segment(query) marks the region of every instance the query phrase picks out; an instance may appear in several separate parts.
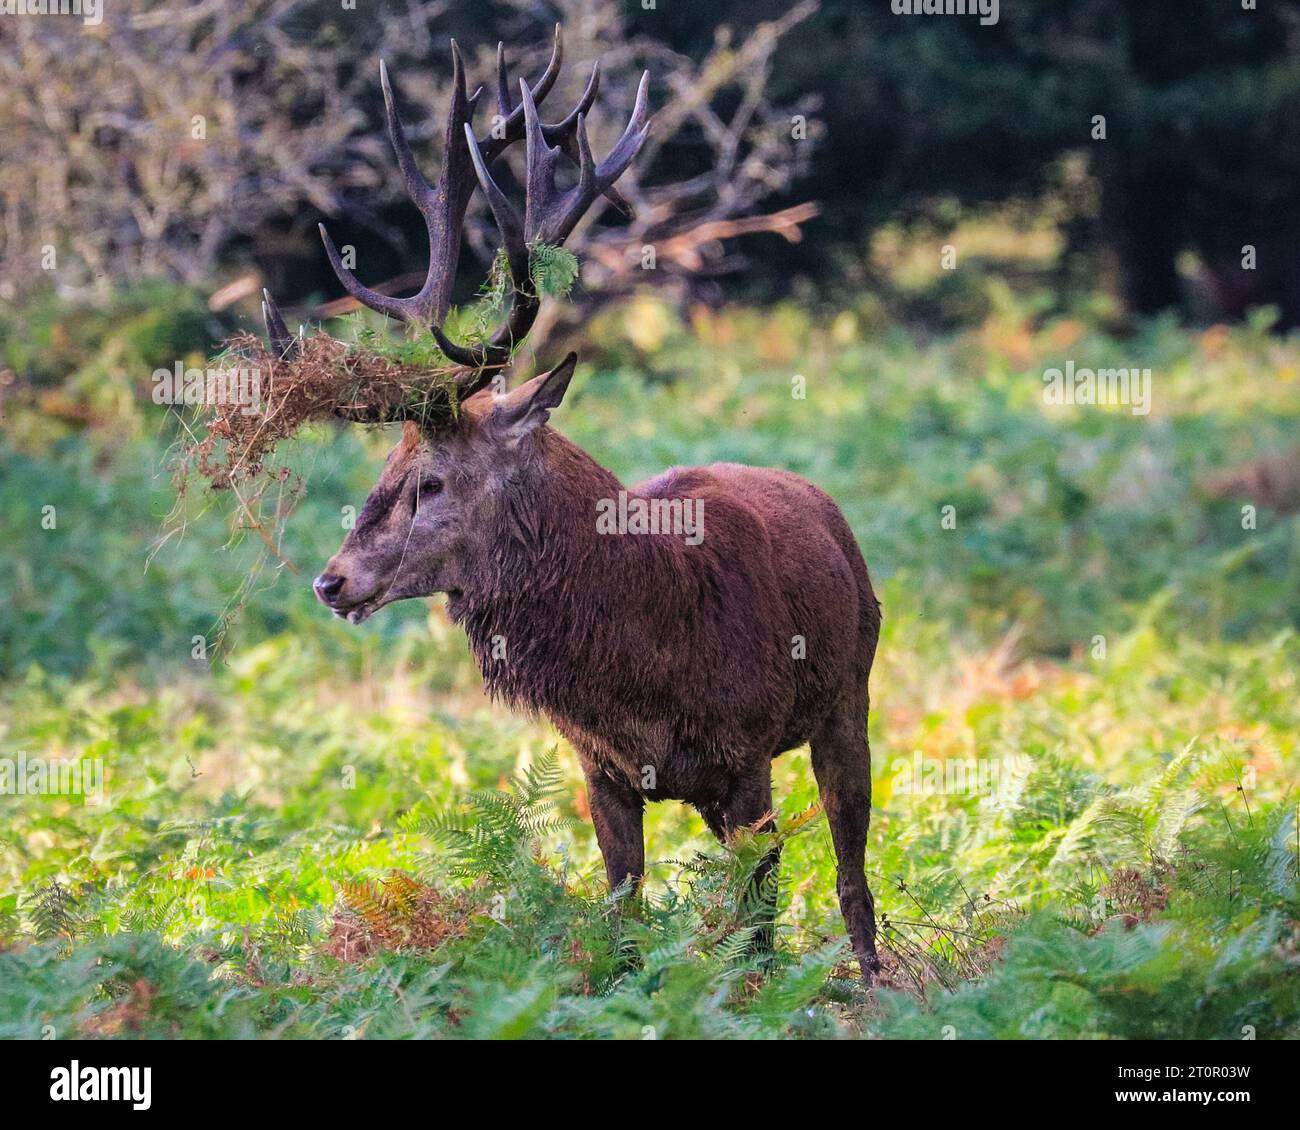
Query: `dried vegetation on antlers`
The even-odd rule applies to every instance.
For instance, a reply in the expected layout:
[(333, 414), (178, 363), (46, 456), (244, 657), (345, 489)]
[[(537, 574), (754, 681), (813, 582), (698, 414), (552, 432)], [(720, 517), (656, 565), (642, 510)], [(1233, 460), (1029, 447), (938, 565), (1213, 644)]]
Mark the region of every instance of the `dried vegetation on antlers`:
[(306, 337), (297, 352), (281, 360), (257, 337), (247, 333), (234, 338), (214, 365), (256, 373), (257, 404), (253, 409), (230, 397), (207, 399), (198, 413), (201, 432), (193, 430), (181, 453), (182, 478), (193, 472), (214, 490), (229, 490), (265, 477), (280, 478), (282, 469), (267, 464), (277, 445), (309, 422), (339, 419), (377, 423), (400, 418), (419, 419), (423, 413), (455, 406), (455, 366), (438, 357), (427, 342), (417, 341), (382, 344), (375, 334), (362, 347), (325, 335)]

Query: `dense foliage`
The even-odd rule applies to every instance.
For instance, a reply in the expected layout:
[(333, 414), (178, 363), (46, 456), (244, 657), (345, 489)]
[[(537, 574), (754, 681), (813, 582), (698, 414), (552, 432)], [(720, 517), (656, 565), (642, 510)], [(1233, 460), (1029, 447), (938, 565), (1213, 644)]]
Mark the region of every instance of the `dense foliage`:
[[(307, 433), (290, 454), (309, 487), (278, 545), (297, 577), (195, 495), (174, 520), (166, 453), (176, 434), (130, 374), (160, 355), (125, 318), (101, 327), (139, 367), (51, 374), (58, 401), (11, 407), (1, 461), (0, 757), (101, 760), (105, 799), (0, 795), (0, 1036), (609, 1036), (1300, 1037), (1300, 904), (1295, 786), (1300, 728), (1300, 544), (1296, 519), (1263, 506), (1243, 529), (1243, 498), (1213, 498), (1201, 488), (1209, 473), (1284, 445), (1300, 417), (1300, 350), (1256, 325), (1192, 335), (1162, 320), (1119, 342), (1082, 317), (1044, 320), (1006, 295), (979, 329), (924, 344), (873, 330), (869, 306), (821, 324), (791, 308), (697, 315), (689, 328), (648, 298), (611, 314), (590, 335), (605, 344), (553, 422), (630, 482), (672, 463), (732, 459), (791, 467), (825, 486), (846, 509), (882, 590), (886, 624), (872, 694), (877, 809), (868, 864), (884, 925), (885, 987), (866, 998), (846, 960), (828, 836), (804, 751), (776, 763), (784, 851), (776, 964), (759, 970), (748, 953), (743, 881), (765, 846), (753, 836), (724, 851), (680, 805), (653, 805), (648, 821), (651, 880), (641, 907), (606, 892), (575, 758), (547, 725), (487, 704), (463, 638), (435, 602), (400, 605), (356, 630), (314, 606), (305, 580), (341, 540), (347, 505), (358, 506), (392, 437), (356, 429)], [(1044, 405), (1041, 372), (1068, 357), (1153, 367), (1153, 412)], [(214, 627), (242, 601), (223, 638)]]

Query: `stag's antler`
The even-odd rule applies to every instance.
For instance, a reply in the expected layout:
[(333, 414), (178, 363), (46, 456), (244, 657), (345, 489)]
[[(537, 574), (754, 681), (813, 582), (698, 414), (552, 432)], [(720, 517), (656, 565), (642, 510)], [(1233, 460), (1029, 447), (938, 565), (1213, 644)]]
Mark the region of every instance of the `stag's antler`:
[(262, 315), (267, 331), (269, 341), (276, 356), (282, 360), (296, 352), (300, 339), (290, 334), (275, 302), (269, 291), (263, 287)]
[[(487, 170), (486, 158), (468, 125), (464, 131), (478, 178), (503, 239), (511, 279), (512, 305), (509, 317), (486, 344), (472, 349), (453, 344), (436, 325), (432, 331), (441, 349), (453, 361), (476, 369), (500, 367), (509, 359), (512, 349), (530, 330), (540, 304), (531, 279), (529, 246), (535, 242), (559, 246), (598, 196), (608, 191), (629, 165), (648, 134), (649, 126), (646, 119), (648, 72), (639, 85), (632, 115), (624, 132), (603, 162), (595, 163), (586, 132), (586, 110), (581, 106), (563, 122), (551, 127), (541, 124), (534, 99), (525, 83), (520, 85), (525, 124), (527, 170), (525, 213), (522, 220)], [(558, 189), (555, 176), (561, 154), (577, 149), (578, 182), (566, 192)], [(594, 69), (591, 90), (599, 73)]]
[[(368, 307), (404, 320), (429, 325), (445, 319), (459, 254), (462, 224), (476, 179), (464, 135), (483, 92), (481, 87), (469, 96), (459, 46), (452, 40), (452, 97), (444, 138), (444, 159), (436, 187), (429, 184), (419, 171), (397, 114), (386, 67), (381, 60), (380, 73), (388, 134), (410, 196), (423, 216), (428, 231), (430, 260), (425, 282), (417, 294), (406, 299), (384, 296), (360, 284), (343, 263), (323, 224), (319, 227), (331, 264), (348, 293)], [(499, 109), (505, 121), (499, 137), (491, 137), (484, 142), (494, 157), (525, 134), (522, 114), (503, 104)], [(534, 97), (544, 99), (557, 79), (562, 59), (562, 34), (557, 24), (550, 63), (534, 88)], [(498, 82), (505, 82), (504, 49), (498, 46)]]
[[(591, 76), (575, 108), (557, 124), (542, 124), (537, 108), (555, 84), (562, 60), (562, 34), (557, 24), (550, 62), (533, 87), (520, 80), (520, 104), (513, 104), (502, 45), (497, 50), (498, 125), (485, 139), (476, 138), (471, 121), (483, 88), (468, 95), (459, 48), (452, 40), (453, 89), (444, 142), (444, 160), (436, 187), (429, 185), (418, 169), (396, 111), (386, 67), (380, 62), (388, 133), (410, 195), (424, 218), (429, 236), (429, 264), (425, 282), (416, 294), (405, 298), (386, 296), (362, 285), (345, 266), (323, 224), (319, 226), (329, 260), (346, 291), (364, 305), (402, 320), (430, 327), (445, 356), (465, 368), (456, 378), (458, 396), (464, 398), (485, 385), (492, 371), (503, 366), (532, 325), (541, 302), (531, 277), (531, 243), (561, 244), (583, 214), (602, 193), (624, 212), (631, 211), (613, 184), (627, 168), (648, 134), (647, 111), (648, 73), (642, 76), (630, 122), (609, 155), (597, 165), (592, 156), (585, 123), (599, 88), (599, 63), (593, 65)], [(481, 185), (502, 235), (510, 282), (511, 308), (503, 324), (483, 346), (465, 346), (454, 343), (442, 332), (458, 262), (463, 221), (476, 182)], [(488, 165), (512, 143), (526, 140), (526, 199), (523, 221), (490, 175)], [(282, 359), (296, 351), (298, 339), (290, 335), (270, 294), (265, 294), (263, 314), (272, 348)], [(579, 167), (575, 187), (561, 192), (554, 177), (562, 155)]]

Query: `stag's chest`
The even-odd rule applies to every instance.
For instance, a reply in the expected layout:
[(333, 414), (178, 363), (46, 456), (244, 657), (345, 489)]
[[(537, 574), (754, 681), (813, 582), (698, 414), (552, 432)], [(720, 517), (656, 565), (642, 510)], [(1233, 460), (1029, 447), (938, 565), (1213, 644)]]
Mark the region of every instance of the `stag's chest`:
[[(544, 714), (575, 747), (588, 774), (600, 773), (652, 800), (671, 799), (697, 804), (711, 803), (727, 795), (735, 782), (753, 767), (748, 763), (770, 757), (778, 734), (767, 732), (775, 723), (758, 711), (737, 709), (736, 700), (696, 692), (693, 682), (645, 663), (594, 663), (587, 652), (546, 645), (538, 634), (505, 630), (497, 618), (489, 625), (470, 616), (465, 623), (488, 690), (493, 696), (518, 709)], [(494, 640), (514, 642), (496, 650)], [(752, 720), (749, 728), (737, 720), (743, 716)], [(751, 725), (761, 715), (761, 725)]]

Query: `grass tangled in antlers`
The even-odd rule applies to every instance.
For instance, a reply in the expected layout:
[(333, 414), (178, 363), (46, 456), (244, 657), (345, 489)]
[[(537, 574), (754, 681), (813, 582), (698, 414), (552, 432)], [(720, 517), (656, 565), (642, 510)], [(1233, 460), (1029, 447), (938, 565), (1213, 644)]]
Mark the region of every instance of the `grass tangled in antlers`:
[[(309, 422), (339, 418), (374, 423), (403, 419), (420, 422), (456, 412), (454, 366), (442, 355), (429, 331), (397, 341), (359, 321), (354, 323), (353, 342), (319, 334), (302, 340), (293, 357), (282, 359), (272, 353), (260, 338), (247, 333), (231, 338), (209, 368), (254, 370), (258, 375), (259, 391), (257, 411), (229, 396), (205, 396), (188, 441), (181, 448), (181, 481), (193, 471), (215, 491), (233, 490), (267, 475), (266, 462), (278, 443)], [(561, 299), (568, 295), (578, 275), (578, 260), (569, 250), (537, 243), (530, 248), (530, 269), (538, 294)], [(508, 270), (504, 250), (497, 252), (476, 304), (470, 338), (481, 341), (507, 304)], [(282, 479), (288, 474), (282, 467), (270, 473)]]
[(455, 409), (454, 365), (433, 361), (421, 342), (363, 348), (322, 334), (305, 339), (296, 355), (281, 360), (257, 337), (244, 333), (232, 339), (210, 368), (230, 372), (256, 373), (257, 396), (252, 406), (242, 397), (214, 394), (210, 385), (180, 455), (182, 479), (194, 472), (214, 492), (235, 489), (270, 474), (272, 479), (284, 479), (284, 468), (268, 468), (268, 460), (278, 444), (309, 422), (339, 419), (378, 423), (404, 418), (414, 419)]

